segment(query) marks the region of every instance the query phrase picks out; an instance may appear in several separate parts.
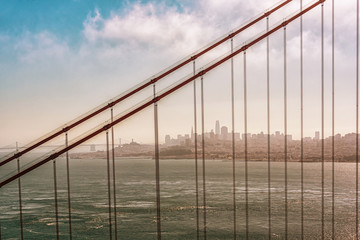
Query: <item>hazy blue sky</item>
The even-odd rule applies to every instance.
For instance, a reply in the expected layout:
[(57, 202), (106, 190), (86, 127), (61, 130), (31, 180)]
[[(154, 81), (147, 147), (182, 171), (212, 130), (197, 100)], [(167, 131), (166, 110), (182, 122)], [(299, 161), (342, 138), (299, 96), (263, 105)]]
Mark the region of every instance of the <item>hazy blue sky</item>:
[[(1, 1), (0, 19), (0, 146), (10, 145), (18, 141), (23, 145), (60, 126), (142, 81), (202, 47), (277, 3), (277, 1), (210, 0), (182, 1), (91, 1), (87, 0), (59, 1)], [(355, 1), (336, 1), (336, 49), (337, 108), (339, 112), (337, 119), (337, 131), (345, 133), (354, 130), (354, 114), (355, 38)], [(320, 7), (304, 17), (305, 77), (307, 116), (306, 135), (313, 135), (314, 130), (319, 130), (320, 58)], [(266, 131), (265, 112), (266, 49), (264, 42), (249, 51), (249, 102), (250, 132)], [(222, 124), (230, 126), (229, 89), (229, 64), (209, 75), (207, 88), (206, 131), (213, 129), (218, 118)], [(183, 94), (178, 94), (162, 104), (161, 120), (161, 134), (189, 133), (192, 125), (191, 90), (190, 86)], [(289, 100), (291, 104), (289, 128), (291, 133), (298, 137), (299, 113), (299, 73), (299, 20), (288, 26)], [(272, 129), (282, 131), (282, 43), (282, 30), (271, 38), (271, 70), (273, 107)], [(150, 142), (152, 138), (152, 113), (149, 109), (138, 119), (131, 121), (144, 126), (144, 130), (134, 127), (119, 127), (118, 137), (122, 136), (126, 139), (138, 138), (140, 142)], [(331, 1), (326, 1), (325, 8), (326, 101), (330, 100), (331, 23), (330, 19)], [(242, 55), (235, 59), (237, 123), (236, 130), (242, 132)], [(295, 1), (269, 19), (274, 24), (299, 8), (299, 1)], [(265, 29), (265, 22), (261, 22), (234, 41), (238, 45)], [(207, 63), (211, 56), (217, 56), (229, 51), (229, 44), (198, 62), (198, 66)], [(191, 65), (187, 70), (173, 76), (173, 81), (191, 72)], [(326, 116), (327, 133), (329, 128), (329, 118), (331, 113), (327, 104)], [(213, 84), (211, 79), (221, 79), (220, 87)]]

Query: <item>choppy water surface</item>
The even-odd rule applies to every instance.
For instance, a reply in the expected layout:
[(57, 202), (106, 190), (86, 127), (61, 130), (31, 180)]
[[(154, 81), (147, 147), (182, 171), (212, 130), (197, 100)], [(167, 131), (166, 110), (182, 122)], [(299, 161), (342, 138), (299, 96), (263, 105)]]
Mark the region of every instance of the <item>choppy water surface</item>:
[[(117, 226), (119, 239), (156, 239), (156, 214), (154, 161), (149, 159), (116, 159)], [(109, 223), (107, 197), (106, 159), (75, 159), (70, 162), (73, 239), (107, 239), (109, 234)], [(163, 239), (196, 239), (195, 176), (194, 160), (160, 160), (162, 235)], [(25, 239), (56, 239), (52, 163), (49, 163), (22, 178), (23, 215)], [(206, 164), (207, 234), (209, 239), (233, 239), (232, 167), (231, 162), (208, 160)], [(352, 239), (355, 234), (355, 163), (335, 163), (335, 239)], [(268, 231), (268, 191), (267, 162), (249, 162), (249, 235), (251, 239), (266, 239)], [(321, 163), (304, 163), (304, 230), (306, 239), (319, 239), (321, 235)], [(285, 230), (284, 163), (271, 163), (271, 215), (273, 239), (283, 239)], [(0, 210), (1, 232), (3, 239), (20, 239), (20, 231), (17, 181), (1, 189)], [(288, 163), (288, 226), (290, 239), (300, 239), (301, 219), (300, 163)], [(60, 233), (60, 239), (69, 239), (67, 194), (65, 160), (58, 158), (57, 163)], [(244, 162), (236, 162), (237, 233), (239, 237), (245, 237), (245, 205)], [(331, 163), (325, 163), (325, 226), (326, 238), (330, 238), (331, 228)], [(202, 205), (202, 169), (199, 161), (199, 200)], [(202, 238), (203, 220), (203, 209), (200, 207), (200, 234)]]

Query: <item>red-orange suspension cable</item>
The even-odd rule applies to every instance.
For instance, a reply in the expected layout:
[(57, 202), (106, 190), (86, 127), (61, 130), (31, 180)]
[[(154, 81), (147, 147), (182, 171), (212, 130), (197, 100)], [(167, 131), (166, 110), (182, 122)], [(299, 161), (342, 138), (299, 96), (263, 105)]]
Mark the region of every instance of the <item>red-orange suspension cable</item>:
[(112, 107), (138, 92), (139, 92), (149, 86), (163, 78), (167, 76), (171, 73), (179, 69), (197, 58), (213, 49), (219, 45), (225, 42), (253, 25), (263, 19), (292, 1), (293, 0), (287, 0), (273, 8), (254, 20), (237, 30), (196, 54), (183, 61), (182, 62), (163, 73), (126, 94), (111, 102), (107, 105), (95, 111), (64, 128), (41, 140), (8, 158), (0, 162), (0, 167), (5, 164), (40, 146), (45, 143), (58, 136), (66, 132), (80, 124), (90, 119), (99, 114), (107, 109)]
[(119, 123), (156, 102), (167, 96), (210, 71), (225, 62), (229, 60), (233, 57), (244, 51), (278, 30), (282, 28), (299, 17), (312, 9), (325, 1), (326, 0), (319, 0), (302, 11), (301, 11), (295, 15), (249, 43), (237, 50), (204, 69), (191, 77), (182, 82), (165, 92), (151, 100), (138, 107), (126, 114), (110, 123), (82, 138), (73, 143), (67, 147), (55, 153), (35, 164), (8, 178), (0, 183), (0, 188), (12, 181), (25, 174), (54, 159), (70, 150), (75, 147), (83, 143), (104, 131)]

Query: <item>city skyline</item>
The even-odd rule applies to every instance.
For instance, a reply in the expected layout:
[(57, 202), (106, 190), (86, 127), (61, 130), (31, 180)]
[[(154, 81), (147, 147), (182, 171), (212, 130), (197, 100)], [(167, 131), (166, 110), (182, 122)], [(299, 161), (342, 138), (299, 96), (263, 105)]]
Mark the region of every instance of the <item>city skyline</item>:
[[(215, 125), (215, 131), (211, 128), (210, 132), (205, 132), (205, 138), (209, 139), (224, 140), (228, 141), (232, 140), (232, 131), (226, 126), (220, 126), (219, 120), (216, 120)], [(179, 144), (183, 143), (188, 139), (194, 141), (194, 133), (192, 128), (190, 134), (178, 134), (174, 137), (171, 137), (169, 134), (165, 135), (165, 139), (164, 143), (170, 145)], [(258, 133), (247, 133), (249, 138), (255, 138), (259, 137), (262, 138), (267, 137), (268, 134), (262, 131)], [(304, 136), (304, 140), (321, 140), (321, 135), (320, 131), (315, 131), (313, 137), (309, 136)], [(277, 130), (270, 133), (271, 137), (284, 138), (284, 133)], [(245, 135), (244, 133), (234, 132), (235, 140), (238, 141), (243, 140)], [(355, 132), (344, 133), (346, 134), (336, 133), (335, 136), (335, 140), (346, 136), (355, 134)], [(287, 134), (287, 141), (297, 140), (301, 140), (294, 138), (292, 134)], [(333, 136), (325, 136), (325, 140)], [(201, 133), (198, 133), (198, 136), (201, 136)], [(222, 129), (218, 131), (217, 129)], [(198, 141), (200, 140), (198, 137)]]

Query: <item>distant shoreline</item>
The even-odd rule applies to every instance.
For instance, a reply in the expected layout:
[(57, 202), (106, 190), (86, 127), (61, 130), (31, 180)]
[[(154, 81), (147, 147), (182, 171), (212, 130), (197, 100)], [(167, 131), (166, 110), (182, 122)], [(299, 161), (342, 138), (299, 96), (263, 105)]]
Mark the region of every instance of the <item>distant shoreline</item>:
[[(131, 159), (138, 160), (136, 159), (143, 160), (154, 160), (154, 156), (116, 156), (115, 159), (118, 160), (133, 160)], [(195, 158), (194, 157), (182, 156), (169, 156), (161, 157), (160, 155), (160, 160), (195, 160)], [(88, 156), (86, 153), (86, 156), (76, 155), (78, 156), (71, 157), (71, 159), (106, 159), (105, 157), (93, 156)], [(232, 162), (232, 159), (226, 158), (207, 158), (204, 160), (210, 160), (228, 162)], [(322, 163), (321, 159), (317, 160), (309, 159), (305, 159), (304, 158), (303, 163)], [(261, 160), (262, 159), (248, 159), (248, 162), (266, 162), (269, 160), (265, 159)], [(335, 163), (356, 163), (355, 159), (352, 161), (335, 161)], [(285, 162), (284, 159), (280, 159), (282, 160), (271, 160), (272, 163), (277, 162)], [(301, 161), (299, 160), (290, 160), (290, 159), (286, 162), (292, 162), (301, 163)], [(238, 158), (234, 160), (237, 162), (245, 162), (244, 158), (240, 159), (239, 160)], [(332, 163), (332, 159), (325, 159), (324, 163)], [(202, 156), (198, 156), (198, 161), (202, 160)]]

